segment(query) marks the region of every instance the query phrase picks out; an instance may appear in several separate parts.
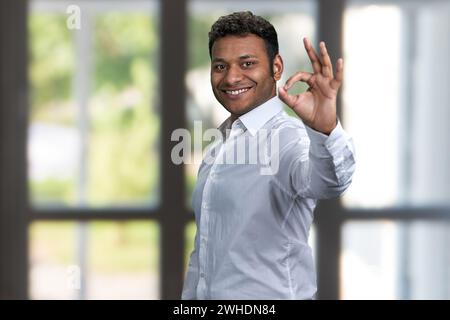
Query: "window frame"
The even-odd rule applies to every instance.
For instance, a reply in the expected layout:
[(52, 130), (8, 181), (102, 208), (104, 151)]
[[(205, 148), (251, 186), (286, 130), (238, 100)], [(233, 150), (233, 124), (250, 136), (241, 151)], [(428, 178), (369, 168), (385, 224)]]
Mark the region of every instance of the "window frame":
[[(428, 206), (416, 207), (412, 206), (377, 208), (349, 208), (344, 206), (340, 198), (336, 199), (319, 201), (315, 213), (317, 248), (318, 294), (318, 299), (341, 299), (340, 285), (341, 266), (340, 259), (342, 251), (343, 228), (345, 223), (359, 221), (385, 221), (409, 223), (422, 220), (427, 221), (444, 221), (450, 219), (449, 208), (438, 206)], [(343, 28), (344, 16), (348, 1), (342, 0), (334, 1), (318, 0), (319, 11), (318, 15), (319, 31), (319, 39), (327, 43), (328, 51), (336, 55), (331, 57), (333, 61), (343, 56)], [(343, 113), (342, 93), (337, 98), (337, 112), (345, 129), (345, 119)], [(361, 4), (370, 3), (370, 1), (360, 0)], [(392, 3), (392, 0), (385, 0), (381, 3)]]
[[(174, 144), (169, 137), (174, 129), (186, 127), (185, 118), (185, 91), (184, 76), (187, 66), (187, 0), (159, 0), (160, 28), (160, 62), (159, 76), (160, 85), (161, 147), (161, 194), (159, 207), (153, 208), (76, 208), (42, 209), (32, 208), (28, 203), (26, 153), (28, 117), (27, 36), (28, 1), (5, 0), (0, 2), (0, 18), (4, 27), (0, 29), (0, 73), (4, 84), (0, 89), (0, 149), (2, 156), (0, 163), (2, 186), (0, 190), (0, 269), (0, 298), (28, 299), (28, 225), (35, 221), (50, 221), (69, 220), (82, 221), (105, 220), (147, 220), (157, 222), (160, 227), (160, 299), (180, 299), (184, 275), (185, 228), (193, 219), (193, 212), (185, 206), (185, 167), (173, 164), (169, 155)], [(437, 207), (415, 207), (368, 209), (345, 208), (339, 199), (318, 202), (315, 212), (315, 219), (317, 246), (318, 299), (339, 299), (342, 228), (345, 222), (360, 220), (372, 221), (383, 220), (407, 222), (419, 220), (449, 220), (449, 208)], [(346, 0), (317, 0), (318, 10), (318, 39), (326, 41), (333, 60), (342, 55), (343, 16), (346, 6)], [(338, 116), (342, 115), (342, 102), (339, 94), (338, 101)]]
[[(160, 46), (159, 51), (160, 67), (157, 71), (160, 82), (160, 100), (158, 108), (161, 119), (160, 144), (160, 168), (161, 172), (160, 181), (160, 201), (156, 207), (110, 207), (92, 208), (87, 206), (70, 208), (62, 207), (53, 208), (33, 207), (28, 202), (26, 213), (28, 221), (22, 228), (27, 233), (30, 224), (37, 221), (73, 221), (78, 222), (132, 220), (143, 220), (157, 223), (160, 229), (159, 259), (160, 263), (160, 286), (159, 291), (161, 299), (180, 299), (184, 275), (184, 236), (185, 228), (191, 220), (192, 213), (184, 205), (184, 167), (173, 164), (171, 160), (171, 151), (175, 143), (170, 140), (171, 134), (176, 128), (185, 127), (184, 110), (184, 79), (177, 75), (185, 73), (187, 56), (186, 47), (186, 36), (184, 32), (186, 23), (186, 1), (167, 0), (169, 1), (158, 1), (160, 18), (159, 33), (167, 36), (160, 38)], [(28, 260), (28, 249), (20, 254)], [(136, 2), (145, 2), (145, 0), (137, 0)], [(25, 277), (29, 277), (27, 269)], [(26, 35), (22, 41), (27, 41)], [(174, 96), (173, 91), (179, 92)], [(23, 187), (21, 192), (26, 192)]]

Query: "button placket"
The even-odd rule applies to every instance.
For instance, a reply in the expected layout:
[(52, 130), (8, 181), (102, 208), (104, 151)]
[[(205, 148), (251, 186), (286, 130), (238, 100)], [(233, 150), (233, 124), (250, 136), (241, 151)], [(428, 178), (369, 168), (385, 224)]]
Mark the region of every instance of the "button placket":
[(202, 199), (200, 226), (200, 234), (199, 263), (199, 282), (197, 288), (197, 294), (199, 298), (203, 297), (204, 298), (206, 294), (206, 272), (207, 258), (206, 254), (208, 234), (209, 230), (209, 216), (210, 210), (209, 201), (211, 189), (211, 182), (216, 175), (215, 170), (217, 165), (217, 161), (220, 157), (223, 151), (223, 144), (222, 144), (212, 166), (211, 167), (207, 178), (205, 184)]

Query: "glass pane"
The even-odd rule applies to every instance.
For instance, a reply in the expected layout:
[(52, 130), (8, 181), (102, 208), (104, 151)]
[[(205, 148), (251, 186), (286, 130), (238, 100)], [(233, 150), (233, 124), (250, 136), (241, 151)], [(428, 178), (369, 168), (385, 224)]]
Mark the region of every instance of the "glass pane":
[[(69, 6), (61, 3), (35, 0), (31, 2), (29, 21), (30, 43), (30, 67), (29, 74), (32, 94), (28, 149), (29, 167), (29, 186), (32, 204), (36, 206), (62, 205), (75, 206), (103, 206), (126, 205), (131, 206), (156, 205), (159, 197), (159, 158), (158, 139), (160, 126), (156, 103), (158, 86), (157, 82), (158, 22), (154, 3), (141, 1), (126, 5), (111, 1), (89, 3), (84, 1), (74, 2)], [(72, 23), (79, 16), (79, 29)], [(70, 11), (77, 7), (79, 11)]]
[(343, 199), (346, 207), (382, 207), (408, 205), (420, 206), (427, 205), (448, 205), (450, 201), (450, 148), (450, 128), (447, 123), (450, 116), (450, 97), (447, 90), (450, 85), (450, 73), (442, 70), (449, 70), (450, 40), (450, 4), (446, 1), (437, 1), (432, 4), (407, 1), (378, 4), (374, 1), (351, 1), (345, 12), (344, 25), (344, 45), (345, 75), (343, 95), (345, 127), (355, 140), (357, 167), (352, 184)]
[(89, 106), (91, 126), (89, 134), (90, 144), (88, 181), (89, 203), (96, 205), (150, 203), (155, 203), (159, 176), (159, 160), (156, 146), (159, 133), (159, 119), (156, 113), (155, 101), (157, 97), (156, 58), (158, 46), (156, 32), (155, 18), (143, 12), (137, 13), (108, 12), (96, 15), (94, 28), (95, 58), (94, 95)]
[(118, 222), (94, 222), (86, 223), (64, 222), (34, 222), (30, 228), (30, 298), (35, 299), (159, 299), (159, 229), (156, 223), (136, 221), (120, 221)]
[(80, 157), (80, 138), (76, 125), (77, 111), (74, 94), (72, 87), (75, 65), (73, 33), (66, 27), (66, 18), (62, 13), (46, 12), (32, 12), (29, 18), (30, 63), (29, 72), (31, 95), (31, 103), (28, 146), (29, 168), (29, 189), (32, 203), (52, 203), (67, 204), (76, 202), (77, 193), (76, 186), (77, 181), (78, 161)]
[[(208, 33), (213, 23), (221, 16), (237, 11), (245, 11), (250, 10), (255, 14), (263, 16), (273, 24), (277, 32), (280, 52), (285, 64), (283, 76), (279, 83), (283, 83), (294, 73), (299, 70), (311, 71), (310, 64), (302, 43), (302, 38), (306, 36), (315, 41), (315, 1), (280, 1), (275, 4), (270, 3), (250, 1), (236, 2), (208, 1), (190, 0), (189, 5), (189, 27), (188, 68), (185, 80), (187, 88), (187, 124), (191, 134), (193, 147), (195, 141), (199, 141), (205, 148), (210, 141), (202, 141), (202, 133), (210, 128), (216, 128), (230, 115), (216, 100), (210, 86), (210, 60), (208, 48)], [(193, 153), (192, 157), (193, 163), (185, 166), (186, 172), (186, 205), (191, 208), (191, 197), (195, 184), (197, 172), (202, 160), (202, 155)], [(292, 92), (306, 89), (306, 85), (300, 84)], [(197, 122), (200, 134), (195, 136), (195, 124)], [(290, 109), (286, 107), (286, 111), (292, 114)]]
[(29, 263), (30, 267), (29, 272), (29, 295), (31, 299), (74, 299), (78, 297), (79, 279), (79, 268), (76, 264), (76, 232), (75, 228), (76, 224), (72, 222), (38, 222), (32, 224), (29, 230)]
[(450, 222), (434, 222), (420, 221), (412, 223), (398, 223), (390, 221), (382, 221), (378, 222), (352, 222), (344, 224), (341, 263), (341, 299), (450, 299), (450, 256), (448, 248), (450, 244)]

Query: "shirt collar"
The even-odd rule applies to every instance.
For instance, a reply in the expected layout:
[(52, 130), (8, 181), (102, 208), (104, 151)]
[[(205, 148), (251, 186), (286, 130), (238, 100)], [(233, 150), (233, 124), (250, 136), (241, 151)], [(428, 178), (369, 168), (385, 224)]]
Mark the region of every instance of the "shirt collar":
[(264, 103), (241, 116), (239, 118), (248, 131), (254, 136), (258, 130), (262, 128), (271, 118), (281, 111), (283, 107), (281, 101), (276, 95)]
[[(263, 125), (283, 109), (282, 101), (277, 97), (279, 96), (275, 96), (268, 100), (259, 106), (246, 113), (238, 118), (253, 137), (261, 127), (265, 126)], [(231, 127), (231, 120), (229, 116), (219, 127), (219, 130), (223, 132)]]
[(225, 139), (226, 131), (226, 130), (231, 128), (232, 123), (231, 122), (231, 117), (230, 115), (218, 128), (218, 130), (222, 133), (223, 139)]

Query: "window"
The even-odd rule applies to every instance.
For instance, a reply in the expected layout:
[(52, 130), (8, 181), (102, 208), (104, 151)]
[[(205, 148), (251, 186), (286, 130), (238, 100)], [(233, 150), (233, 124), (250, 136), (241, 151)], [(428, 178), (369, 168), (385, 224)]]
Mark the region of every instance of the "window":
[(159, 241), (159, 231), (156, 222), (127, 221), (106, 221), (78, 222), (71, 221), (61, 222), (38, 221), (32, 224), (30, 230), (30, 298), (35, 299), (159, 299), (159, 259), (158, 255)]
[(449, 30), (450, 4), (445, 1), (436, 1), (431, 4), (412, 1), (385, 1), (381, 4), (370, 1), (350, 1), (345, 9), (344, 22), (344, 58), (346, 62), (346, 71), (343, 95), (343, 115), (346, 128), (354, 138), (357, 157), (357, 166), (353, 183), (343, 198), (343, 204), (348, 218), (342, 228), (341, 274), (342, 278), (340, 298), (417, 299), (448, 299), (450, 294), (448, 245), (450, 188), (449, 181), (449, 132), (447, 121), (450, 115), (450, 97), (447, 89), (450, 83), (448, 72), (442, 72), (449, 69), (448, 58), (450, 51)]
[[(116, 1), (84, 1), (72, 2), (35, 0), (30, 2), (29, 29), (31, 103), (28, 146), (29, 172), (28, 185), (31, 205), (37, 213), (29, 229), (30, 297), (36, 299), (60, 298), (75, 299), (159, 299), (159, 224), (154, 221), (132, 220), (128, 213), (138, 212), (151, 214), (159, 203), (160, 171), (160, 117), (158, 110), (158, 52), (159, 44), (157, 3), (150, 1), (135, 1), (121, 4)], [(81, 215), (90, 215), (100, 209), (98, 218), (105, 214), (105, 219), (80, 221)], [(110, 219), (110, 213), (115, 210), (120, 221)], [(66, 221), (43, 220), (53, 213), (53, 218)], [(79, 29), (70, 21), (79, 18)], [(78, 210), (70, 219), (65, 216), (74, 210)]]
[[(28, 12), (22, 2), (8, 1), (0, 5), (13, 12), (3, 18), (18, 33), (11, 37), (7, 30), (0, 32), (2, 73), (11, 78), (0, 90), (2, 119), (15, 119), (2, 122), (1, 147), (5, 153), (0, 164), (5, 184), (15, 192), (2, 191), (1, 232), (5, 244), (0, 247), (1, 275), (7, 282), (0, 287), (2, 297), (32, 298), (90, 299), (95, 298), (179, 298), (186, 256), (192, 249), (195, 227), (189, 202), (197, 171), (197, 166), (179, 167), (170, 162), (170, 134), (175, 128), (186, 127), (192, 130), (193, 120), (201, 120), (210, 127), (218, 125), (225, 115), (211, 97), (207, 73), (206, 32), (217, 15), (247, 8), (268, 17), (280, 32), (280, 47), (298, 51), (286, 51), (286, 76), (295, 70), (309, 67), (301, 45), (302, 32), (317, 41), (326, 40), (334, 59), (343, 54), (346, 73), (338, 107), (345, 129), (353, 136), (356, 147), (357, 165), (353, 184), (341, 200), (319, 203), (311, 239), (316, 248), (319, 287), (318, 298), (448, 299), (450, 295), (449, 245), (449, 127), (446, 122), (450, 111), (449, 82), (449, 2), (443, 0), (421, 3), (414, 1), (282, 1), (275, 4), (269, 1), (226, 2), (214, 1), (177, 0), (87, 1), (31, 0)], [(25, 76), (25, 42), (28, 46), (29, 113), (27, 167), (25, 163), (23, 131)], [(81, 8), (81, 29), (68, 29), (67, 22), (69, 4)], [(123, 296), (104, 291), (124, 283), (134, 287), (123, 288)], [(29, 287), (24, 279), (26, 255), (29, 259)], [(28, 40), (22, 29), (25, 18), (28, 22)], [(21, 62), (12, 68), (4, 62), (8, 60)], [(24, 244), (25, 231), (28, 235), (29, 251)], [(22, 197), (29, 192), (28, 209)], [(27, 185), (21, 182), (25, 171), (28, 175)]]
[(432, 222), (424, 220), (397, 222), (385, 220), (376, 222), (360, 221), (354, 221), (346, 223), (343, 228), (343, 251), (341, 256), (342, 274), (341, 298), (346, 299), (447, 299), (450, 287), (449, 238), (449, 230), (450, 224), (446, 222)]
[(448, 127), (445, 120), (449, 115), (450, 100), (446, 89), (450, 80), (445, 71), (449, 68), (446, 58), (449, 52), (448, 33), (449, 2), (438, 1), (430, 5), (411, 3), (407, 1), (379, 5), (357, 1), (351, 3), (346, 10), (344, 23), (346, 67), (345, 101), (344, 116), (348, 130), (354, 135), (361, 164), (351, 188), (344, 200), (346, 206), (371, 207), (449, 205), (450, 193), (449, 176)]
[(154, 206), (158, 203), (159, 161), (158, 155), (159, 119), (156, 102), (158, 89), (157, 82), (157, 53), (158, 45), (157, 14), (154, 7), (145, 2), (124, 6), (114, 2), (92, 3), (80, 3), (80, 29), (69, 29), (69, 16), (64, 10), (71, 7), (59, 2), (44, 2), (37, 0), (32, 2), (29, 24), (31, 57), (30, 74), (32, 96), (29, 147), (29, 187), (33, 205), (38, 206), (62, 205), (67, 206)]

